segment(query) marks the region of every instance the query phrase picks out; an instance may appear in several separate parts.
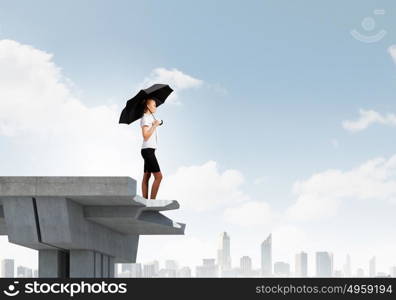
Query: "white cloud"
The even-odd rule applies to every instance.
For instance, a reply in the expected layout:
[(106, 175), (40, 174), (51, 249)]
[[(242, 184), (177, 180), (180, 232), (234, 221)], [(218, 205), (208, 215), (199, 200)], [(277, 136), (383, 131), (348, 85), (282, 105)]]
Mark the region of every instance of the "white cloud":
[(387, 160), (381, 157), (372, 159), (349, 171), (344, 171), (332, 169), (319, 173), (313, 175), (306, 180), (301, 180), (294, 183), (293, 188), (293, 192), (297, 197), (296, 202), (287, 208), (287, 216), (294, 220), (310, 220), (326, 218), (335, 216), (342, 202), (348, 199), (355, 199), (360, 200), (371, 199), (377, 201), (385, 201), (390, 204), (395, 203), (396, 195), (396, 154)]
[[(109, 176), (114, 175), (136, 175), (138, 170), (132, 165), (142, 165), (139, 149), (141, 145), (140, 132), (132, 127), (124, 124), (118, 124), (119, 115), (122, 108), (115, 105), (98, 105), (94, 107), (89, 107), (73, 95), (68, 79), (63, 76), (60, 68), (52, 61), (53, 55), (27, 45), (21, 44), (12, 40), (0, 40), (0, 116), (0, 134), (9, 138), (9, 146), (14, 142), (17, 146), (13, 157), (18, 158), (13, 161), (3, 159), (4, 165), (9, 164), (9, 169), (18, 169), (18, 164), (24, 170), (42, 175), (58, 172), (62, 175), (75, 174), (81, 175), (102, 173)], [(137, 153), (134, 157), (131, 153)]]
[[(57, 165), (56, 170), (63, 175), (76, 174), (85, 175), (102, 173), (109, 176), (114, 175), (128, 175), (140, 179), (140, 168), (143, 168), (143, 161), (140, 155), (140, 150), (142, 139), (137, 123), (127, 125), (118, 123), (120, 113), (124, 104), (100, 105), (89, 107), (73, 93), (74, 87), (72, 81), (63, 75), (61, 69), (53, 61), (53, 54), (37, 49), (29, 45), (22, 44), (16, 41), (4, 39), (0, 41), (0, 127), (0, 135), (7, 137), (12, 137), (17, 149), (15, 155), (21, 157), (20, 166), (32, 166), (36, 162), (41, 162), (35, 172), (44, 175), (49, 172), (54, 172), (52, 166)], [(150, 79), (154, 82), (163, 81), (171, 83), (178, 91), (198, 86), (203, 82), (175, 69), (169, 70), (162, 68), (156, 68), (145, 80), (146, 84)], [(8, 169), (18, 169), (14, 162)]]
[[(230, 224), (239, 225), (243, 227), (259, 225), (272, 225), (279, 219), (279, 215), (271, 209), (270, 205), (264, 201), (255, 201), (251, 200), (250, 196), (241, 189), (245, 181), (244, 177), (238, 170), (229, 169), (222, 172), (217, 168), (217, 162), (213, 161), (209, 161), (204, 164), (186, 167), (181, 167), (173, 174), (164, 178), (161, 187), (159, 198), (170, 199), (177, 199), (184, 211), (190, 210), (197, 212), (201, 212), (214, 210), (220, 207), (223, 209), (223, 219)], [(256, 183), (261, 183), (265, 177), (256, 178)]]
[(202, 86), (203, 82), (202, 80), (193, 77), (175, 68), (171, 69), (161, 68), (155, 68), (138, 86), (137, 88), (140, 89), (146, 88), (156, 83), (160, 83), (169, 84), (174, 90), (167, 99), (167, 103), (179, 105), (182, 103), (179, 99), (179, 95), (180, 91), (198, 87)]
[(244, 182), (244, 177), (238, 170), (228, 169), (222, 172), (219, 170), (215, 161), (209, 161), (201, 165), (183, 166), (178, 168), (176, 173), (163, 178), (161, 185), (161, 198), (168, 199), (177, 199), (183, 207), (183, 209), (190, 209), (196, 211), (204, 211), (216, 209), (219, 205), (227, 205), (248, 200), (249, 196), (241, 190), (241, 186)]
[(388, 50), (388, 51), (392, 58), (395, 63), (396, 63), (396, 45), (393, 45), (389, 47)]
[(225, 220), (231, 223), (243, 226), (270, 225), (277, 219), (276, 213), (272, 211), (270, 206), (267, 202), (261, 201), (248, 201), (237, 206), (233, 207), (226, 208), (223, 215)]
[(358, 120), (352, 121), (347, 120), (342, 122), (342, 126), (347, 130), (351, 132), (355, 132), (363, 130), (367, 128), (372, 124), (377, 123), (392, 126), (396, 126), (396, 115), (388, 113), (388, 114), (384, 116), (377, 112), (372, 110), (359, 109), (359, 113), (360, 117)]

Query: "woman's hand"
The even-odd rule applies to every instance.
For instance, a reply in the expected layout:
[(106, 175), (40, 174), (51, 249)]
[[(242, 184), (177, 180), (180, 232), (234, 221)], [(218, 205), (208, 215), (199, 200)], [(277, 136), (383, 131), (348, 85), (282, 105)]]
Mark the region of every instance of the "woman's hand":
[(154, 120), (152, 124), (154, 125), (152, 126), (158, 127), (159, 126), (161, 122), (158, 120)]

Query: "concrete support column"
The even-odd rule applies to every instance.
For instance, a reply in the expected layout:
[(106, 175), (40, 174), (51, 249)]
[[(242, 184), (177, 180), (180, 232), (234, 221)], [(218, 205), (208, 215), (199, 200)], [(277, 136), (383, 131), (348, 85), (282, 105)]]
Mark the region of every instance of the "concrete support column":
[(110, 277), (108, 276), (109, 272), (109, 256), (105, 255), (102, 255), (102, 267), (103, 265), (102, 273), (102, 277), (105, 278)]
[(82, 277), (86, 277), (91, 278), (95, 277), (95, 255), (94, 251), (90, 250), (70, 250), (70, 278)]
[(54, 250), (50, 250), (44, 249), (39, 251), (39, 277), (56, 278), (69, 278), (69, 253), (66, 251)]
[(95, 252), (95, 278), (101, 278), (102, 276), (102, 254), (98, 252)]
[(110, 278), (114, 278), (115, 265), (115, 261), (114, 257), (111, 257), (110, 255), (109, 260), (109, 276)]
[(99, 278), (110, 278), (114, 277), (114, 257), (98, 252), (90, 250), (70, 250), (70, 278), (82, 277)]

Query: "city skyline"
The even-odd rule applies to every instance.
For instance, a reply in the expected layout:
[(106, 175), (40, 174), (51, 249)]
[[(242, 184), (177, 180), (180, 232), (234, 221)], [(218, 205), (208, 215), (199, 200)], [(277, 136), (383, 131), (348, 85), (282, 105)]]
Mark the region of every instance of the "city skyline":
[[(261, 266), (261, 243), (272, 232), (272, 269), (276, 261), (295, 265), (295, 254), (303, 250), (307, 255), (308, 274), (315, 274), (315, 251), (334, 252), (334, 270), (349, 270), (346, 255), (350, 253), (353, 272), (358, 268), (369, 274), (368, 261), (375, 255), (375, 271), (384, 271), (395, 263), (396, 243), (394, 237), (396, 200), (396, 153), (393, 140), (396, 122), (395, 82), (396, 66), (396, 41), (394, 37), (396, 1), (387, 2), (350, 0), (341, 7), (334, 2), (305, 1), (303, 5), (295, 1), (249, 1), (242, 4), (228, 1), (171, 2), (91, 1), (61, 1), (0, 1), (0, 170), (3, 176), (128, 176), (136, 180), (139, 195), (144, 166), (140, 151), (142, 141), (141, 130), (137, 122), (125, 127), (117, 121), (126, 101), (140, 90), (158, 82), (169, 84), (175, 90), (155, 115), (165, 123), (159, 129), (157, 157), (164, 175), (157, 199), (177, 199), (181, 209), (163, 214), (188, 225), (184, 236), (139, 236), (138, 261), (177, 259), (181, 265), (202, 266), (202, 257), (217, 258), (218, 232), (227, 231), (238, 244), (231, 245), (230, 261), (236, 266), (244, 255), (250, 258), (253, 266)], [(0, 258), (13, 258), (28, 268), (37, 268), (38, 253), (9, 243), (7, 237), (0, 236)], [(350, 33), (373, 34), (381, 30), (388, 32), (380, 40), (370, 43), (358, 39)], [(288, 265), (276, 264), (277, 272), (287, 271)], [(163, 32), (171, 34), (172, 40), (167, 39)], [(367, 31), (367, 24), (376, 26)]]
[[(272, 261), (272, 232), (262, 242), (259, 247), (261, 255), (260, 264), (253, 264), (251, 256), (243, 255), (238, 261), (240, 265), (232, 264), (231, 255), (231, 237), (227, 232), (223, 231), (218, 235), (218, 248), (214, 257), (210, 257), (202, 258), (203, 264), (195, 266), (181, 265), (176, 259), (166, 259), (161, 263), (166, 267), (160, 269), (160, 260), (115, 265), (115, 274), (134, 275), (130, 277), (153, 277), (155, 274), (161, 277), (284, 277), (366, 277), (387, 276), (396, 277), (396, 264), (390, 264), (387, 270), (376, 271), (376, 256), (370, 256), (367, 261), (367, 267), (359, 265), (353, 269), (352, 264), (352, 255), (347, 254), (344, 261), (342, 261), (342, 268), (334, 268), (334, 261), (335, 253), (319, 250), (310, 254), (302, 250), (294, 255), (294, 264), (282, 260)], [(14, 259), (0, 257), (0, 277), (5, 277), (4, 274), (24, 274), (24, 276), (14, 276), (17, 277), (33, 277), (37, 276), (38, 270), (30, 268), (20, 265), (16, 266)], [(315, 274), (309, 274), (308, 269), (308, 259), (311, 255), (315, 257)], [(185, 276), (178, 276), (180, 270)], [(158, 273), (162, 269), (162, 273)], [(200, 276), (196, 275), (200, 272)]]
[[(229, 266), (225, 257), (231, 255), (231, 237), (224, 231), (219, 234), (217, 254), (217, 260), (212, 257), (202, 258), (202, 266), (195, 266), (195, 277), (284, 277), (362, 277), (388, 277), (386, 276), (396, 277), (396, 264), (390, 265), (388, 271), (383, 270), (376, 272), (376, 256), (371, 257), (368, 261), (367, 272), (361, 266), (357, 266), (353, 272), (352, 267), (352, 262), (351, 255), (347, 254), (342, 269), (334, 268), (334, 260), (335, 254), (327, 251), (317, 251), (314, 253), (315, 257), (315, 274), (308, 274), (307, 269), (309, 253), (302, 251), (295, 254), (294, 265), (281, 261), (272, 262), (272, 233), (261, 243), (260, 250), (262, 255), (261, 266), (252, 265), (252, 259), (248, 256), (242, 256), (239, 261), (241, 263), (237, 266), (231, 264)], [(151, 277), (160, 271), (159, 261), (155, 260), (152, 262), (130, 264), (121, 264), (121, 274), (130, 268), (140, 265), (140, 268), (149, 268), (152, 264), (156, 267), (151, 268), (151, 271), (145, 273), (152, 276), (141, 276), (144, 277)], [(177, 267), (170, 268), (166, 267), (167, 263), (163, 269), (162, 276), (167, 277), (176, 277)], [(175, 266), (179, 265), (176, 260), (166, 260)], [(173, 276), (167, 276), (167, 270), (173, 270)], [(191, 275), (194, 268), (190, 266), (183, 266), (183, 268), (190, 268)], [(142, 270), (139, 274), (144, 274)], [(225, 264), (227, 268), (223, 269)], [(225, 271), (222, 275), (222, 269)], [(129, 274), (125, 272), (124, 276)]]

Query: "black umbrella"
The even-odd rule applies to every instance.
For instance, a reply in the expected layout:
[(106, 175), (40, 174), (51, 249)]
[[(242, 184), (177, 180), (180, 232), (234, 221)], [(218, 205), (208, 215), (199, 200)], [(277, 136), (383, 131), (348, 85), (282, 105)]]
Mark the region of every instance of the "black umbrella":
[[(172, 93), (173, 89), (169, 85), (165, 84), (155, 84), (150, 87), (145, 89), (141, 89), (135, 96), (128, 100), (125, 107), (122, 111), (120, 116), (119, 123), (129, 124), (142, 117), (144, 112), (144, 108), (143, 104), (145, 99), (150, 98), (155, 99), (157, 107), (164, 103), (167, 97)], [(152, 114), (154, 118), (155, 119), (154, 115)]]

